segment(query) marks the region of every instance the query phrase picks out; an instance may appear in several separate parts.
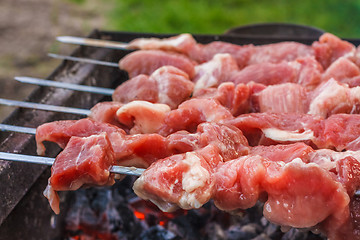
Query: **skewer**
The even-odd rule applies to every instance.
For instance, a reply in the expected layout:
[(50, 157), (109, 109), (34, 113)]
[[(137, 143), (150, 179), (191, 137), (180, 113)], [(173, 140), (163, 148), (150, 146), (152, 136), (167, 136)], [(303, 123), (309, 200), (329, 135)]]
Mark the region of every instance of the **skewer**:
[(50, 53), (48, 53), (48, 56), (54, 58), (58, 59), (74, 61), (79, 62), (89, 63), (92, 64), (108, 66), (113, 67), (119, 68), (119, 67), (118, 63), (113, 62), (109, 62), (97, 60), (93, 59), (76, 57), (70, 56), (61, 55)]
[(58, 112), (66, 113), (70, 113), (80, 115), (84, 115), (88, 116), (91, 112), (90, 110), (69, 107), (57, 106), (45, 104), (36, 103), (20, 101), (4, 99), (0, 98), (0, 104), (1, 104), (9, 106), (13, 106), (27, 108), (42, 110)]
[(0, 130), (3, 131), (8, 131), (22, 133), (30, 134), (34, 135), (36, 134), (36, 130), (35, 128), (25, 127), (10, 125), (4, 124), (0, 124)]
[(59, 36), (55, 39), (60, 42), (64, 43), (82, 45), (86, 46), (101, 47), (109, 48), (113, 49), (128, 50), (132, 50), (128, 48), (128, 44), (123, 42), (118, 42), (105, 40), (95, 39), (77, 37), (69, 36)]
[[(55, 158), (43, 157), (39, 156), (35, 156), (19, 154), (0, 152), (0, 159), (5, 160), (23, 162), (27, 163), (40, 164), (47, 165), (51, 165), (55, 162)], [(140, 176), (145, 170), (146, 169), (132, 167), (114, 166), (110, 167), (110, 172), (118, 174), (123, 174), (136, 176)]]
[(112, 89), (99, 87), (82, 85), (74, 84), (70, 83), (60, 82), (42, 79), (29, 77), (22, 76), (18, 76), (14, 78), (14, 79), (22, 83), (25, 83), (38, 85), (42, 86), (55, 87), (73, 90), (92, 93), (101, 94), (110, 96), (113, 94), (114, 90)]

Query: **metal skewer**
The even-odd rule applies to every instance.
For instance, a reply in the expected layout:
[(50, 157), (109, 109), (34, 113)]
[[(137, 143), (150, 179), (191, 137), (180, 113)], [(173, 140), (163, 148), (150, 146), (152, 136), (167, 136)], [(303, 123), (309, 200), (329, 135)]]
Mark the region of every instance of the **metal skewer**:
[(130, 50), (127, 43), (121, 42), (110, 41), (106, 40), (94, 39), (77, 37), (69, 36), (60, 36), (56, 38), (59, 42), (71, 44), (75, 44), (87, 46), (100, 47), (110, 48), (113, 49)]
[(119, 67), (118, 63), (113, 62), (109, 62), (97, 60), (93, 59), (76, 57), (70, 56), (61, 55), (50, 53), (48, 53), (48, 56), (54, 58), (58, 59), (74, 61), (79, 62), (89, 63), (92, 64), (108, 66), (113, 67), (119, 68)]
[(36, 129), (34, 128), (25, 127), (10, 125), (4, 124), (0, 124), (0, 130), (3, 131), (8, 131), (22, 133), (30, 134), (35, 135), (36, 133)]
[(58, 112), (66, 113), (70, 113), (80, 115), (84, 115), (88, 116), (91, 112), (90, 110), (69, 107), (57, 106), (45, 104), (36, 103), (20, 101), (4, 99), (0, 98), (0, 104), (1, 104), (9, 106), (13, 106), (27, 108), (42, 110)]
[(20, 82), (25, 83), (38, 85), (42, 86), (55, 87), (73, 90), (87, 92), (106, 95), (110, 96), (113, 94), (114, 90), (112, 89), (99, 87), (82, 85), (74, 84), (70, 83), (60, 82), (42, 79), (29, 77), (22, 76), (18, 76), (14, 78), (14, 79)]
[[(51, 165), (55, 162), (55, 158), (43, 157), (39, 156), (35, 156), (19, 154), (0, 152), (0, 159), (5, 160), (22, 162), (27, 163), (40, 164), (47, 165)], [(132, 167), (114, 166), (110, 167), (110, 172), (119, 174), (123, 174), (136, 176), (140, 176), (145, 170), (146, 169)]]

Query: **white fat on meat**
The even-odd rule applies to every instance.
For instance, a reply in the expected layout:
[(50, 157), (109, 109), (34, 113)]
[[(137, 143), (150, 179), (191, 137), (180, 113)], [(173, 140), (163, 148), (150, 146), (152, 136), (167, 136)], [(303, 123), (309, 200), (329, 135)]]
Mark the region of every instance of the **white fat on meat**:
[(360, 103), (360, 86), (355, 87), (351, 88), (350, 89), (350, 93), (351, 101), (353, 104), (350, 114), (357, 114), (359, 113)]
[(310, 105), (308, 114), (317, 115), (326, 118), (333, 113), (346, 112), (348, 108), (352, 109), (353, 105), (353, 102), (351, 97), (351, 93), (348, 87), (341, 85), (334, 79), (331, 79), (314, 91), (314, 96), (315, 96), (312, 100)]
[[(204, 204), (197, 201), (197, 194), (195, 190), (203, 187), (211, 182), (210, 173), (206, 169), (201, 166), (201, 162), (199, 158), (194, 153), (188, 152), (185, 157), (183, 163), (189, 164), (189, 171), (183, 173), (182, 178), (182, 187), (184, 191), (182, 196), (179, 201), (179, 206), (184, 209), (200, 208)], [(202, 194), (211, 196), (211, 192), (207, 191)]]
[(60, 212), (59, 204), (60, 202), (59, 196), (58, 194), (49, 183), (43, 193), (43, 195), (48, 199), (51, 209), (56, 213), (54, 214), (59, 214)]
[(275, 128), (267, 128), (262, 130), (265, 136), (266, 137), (273, 140), (281, 142), (294, 141), (300, 141), (313, 140), (314, 138), (314, 133), (313, 131), (309, 129), (301, 132), (290, 131), (282, 130)]
[(153, 82), (153, 83), (157, 88), (157, 103), (161, 103), (169, 105), (173, 109), (177, 108), (180, 103), (189, 98), (192, 92), (194, 87), (194, 83), (190, 80), (188, 74), (181, 70), (175, 67), (171, 66), (163, 66), (158, 69), (151, 75), (149, 80)]
[(195, 91), (201, 89), (212, 87), (217, 87), (220, 83), (225, 82), (229, 79), (230, 75), (233, 71), (239, 71), (238, 66), (235, 59), (231, 55), (226, 53), (216, 54), (213, 59), (200, 65), (195, 66), (195, 71), (196, 73), (193, 81), (195, 82)]
[(126, 104), (120, 108), (116, 113), (119, 122), (131, 128), (130, 132), (131, 134), (142, 133), (155, 133), (163, 125), (164, 119), (167, 113), (171, 110), (169, 106), (165, 104), (160, 104), (158, 103), (154, 104), (149, 102), (143, 101), (133, 101), (127, 104)]
[(337, 165), (337, 161), (338, 161), (347, 157), (352, 157), (358, 160), (359, 162), (360, 158), (360, 152), (358, 151), (350, 151), (350, 150), (343, 152), (338, 152), (328, 149), (320, 149), (310, 153), (309, 152), (310, 162), (318, 164), (321, 167), (329, 171), (336, 169)]
[[(170, 105), (175, 105), (174, 101), (170, 98), (168, 92), (170, 89), (170, 82), (168, 81), (162, 81), (165, 79), (161, 78), (161, 73), (159, 73), (159, 69), (152, 74), (153, 79), (156, 81), (158, 88), (158, 102), (161, 103), (167, 103)], [(166, 71), (167, 71), (167, 69), (163, 70)]]
[(196, 45), (196, 42), (192, 35), (187, 33), (185, 33), (173, 37), (160, 39), (158, 38), (139, 38), (134, 40), (129, 43), (129, 47), (132, 48), (136, 48), (146, 50), (157, 49), (168, 50), (186, 53), (186, 52), (191, 46)]

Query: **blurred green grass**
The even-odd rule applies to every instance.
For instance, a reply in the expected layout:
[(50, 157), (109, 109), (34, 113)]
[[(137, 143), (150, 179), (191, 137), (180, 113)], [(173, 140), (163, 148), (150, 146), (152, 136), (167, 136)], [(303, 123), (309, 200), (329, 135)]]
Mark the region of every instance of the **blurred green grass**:
[(280, 22), (293, 23), (313, 26), (324, 30), (345, 38), (356, 38), (360, 37), (360, 1), (355, 0), (304, 0), (300, 1), (290, 0), (259, 0), (255, 1), (251, 0), (224, 0), (220, 1), (214, 0), (200, 0), (196, 1), (184, 0), (169, 1), (139, 0), (112, 0), (107, 3), (114, 5), (106, 15), (107, 21), (106, 29), (111, 30), (141, 32), (168, 33), (178, 33), (183, 32), (220, 34), (233, 27), (249, 24), (267, 22)]

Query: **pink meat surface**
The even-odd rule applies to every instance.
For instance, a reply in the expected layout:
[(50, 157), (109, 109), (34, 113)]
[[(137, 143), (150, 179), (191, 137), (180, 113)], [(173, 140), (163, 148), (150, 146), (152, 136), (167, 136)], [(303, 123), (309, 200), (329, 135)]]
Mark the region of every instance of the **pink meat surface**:
[(140, 74), (126, 81), (117, 87), (114, 92), (112, 96), (113, 101), (123, 103), (128, 103), (134, 100), (142, 100), (151, 102), (156, 103), (158, 99), (158, 89), (154, 82), (150, 80), (148, 75)]
[(196, 47), (197, 42), (196, 41), (190, 34), (185, 33), (179, 35), (167, 38), (138, 38), (133, 40), (128, 44), (128, 48), (132, 49), (153, 50), (157, 49), (158, 50), (172, 51), (181, 53), (186, 54), (192, 51), (194, 47)]
[(217, 169), (215, 175), (215, 186), (214, 203), (221, 209), (235, 213), (240, 210), (254, 206), (257, 200), (263, 196), (267, 196), (264, 207), (264, 216), (272, 222), (285, 226), (289, 226), (301, 228), (313, 227), (325, 220), (337, 218), (338, 222), (332, 226), (340, 225), (346, 221), (349, 213), (349, 197), (340, 183), (335, 181), (330, 173), (315, 164), (307, 164), (298, 158), (286, 163), (279, 161), (275, 162), (264, 158), (258, 155), (253, 156), (244, 156), (220, 165)]
[(162, 50), (140, 50), (131, 53), (127, 55), (120, 60), (119, 65), (120, 69), (127, 71), (130, 78), (132, 78), (141, 74), (150, 75), (159, 68), (163, 66), (173, 66), (180, 69), (188, 74), (190, 78), (194, 77), (195, 73), (195, 68), (196, 63), (184, 55), (178, 53), (161, 51)]
[(265, 86), (258, 84), (240, 84), (236, 85), (230, 82), (220, 84), (217, 88), (205, 88), (195, 92), (192, 98), (209, 99), (213, 99), (218, 101), (221, 105), (225, 107), (231, 112), (233, 116), (237, 116), (244, 113), (248, 113), (252, 108), (250, 101), (251, 94), (255, 88), (265, 88)]
[(339, 182), (334, 181), (333, 176), (327, 171), (315, 164), (307, 164), (298, 159), (296, 159), (291, 162), (284, 164), (276, 162), (270, 162), (262, 185), (263, 189), (267, 193), (268, 198), (264, 206), (264, 216), (272, 222), (283, 225), (301, 228), (312, 227), (329, 218), (338, 219), (339, 222), (345, 222), (349, 214), (349, 197), (344, 188)]
[(326, 148), (335, 149), (338, 151), (349, 150), (356, 151), (360, 150), (360, 114), (335, 114), (324, 120), (323, 127), (323, 132), (317, 140), (316, 145), (320, 148)]
[(237, 72), (234, 72), (233, 76), (229, 81), (236, 83), (234, 84), (244, 83), (248, 83), (252, 81), (266, 85), (272, 85), (287, 82), (296, 82), (297, 70), (291, 65), (286, 62), (278, 63), (269, 63), (265, 62), (267, 63), (262, 63), (250, 65)]
[(262, 158), (259, 156), (244, 156), (237, 159), (225, 162), (225, 163), (218, 166), (214, 175), (215, 181), (215, 191), (213, 197), (214, 203), (219, 209), (231, 212), (235, 214), (241, 209), (246, 209), (252, 207), (259, 199), (262, 188), (260, 186), (261, 181), (264, 176), (266, 169), (262, 163)]
[(122, 143), (125, 132), (120, 128), (110, 124), (98, 122), (87, 118), (79, 120), (69, 120), (57, 121), (44, 124), (38, 127), (36, 132), (37, 152), (40, 155), (44, 155), (46, 150), (44, 144), (43, 146), (43, 141), (48, 141), (57, 143), (60, 147), (64, 149), (66, 145), (72, 136), (81, 137), (88, 137), (92, 135), (96, 135), (101, 133), (106, 132), (110, 140), (113, 145), (121, 144)]
[(355, 54), (356, 49), (354, 45), (349, 42), (342, 40), (334, 35), (329, 33), (325, 33), (319, 38), (320, 39), (312, 44), (312, 45), (316, 58), (322, 65), (326, 69), (336, 60), (341, 57), (346, 57), (353, 58)]
[(121, 127), (123, 127), (118, 121), (116, 115), (117, 110), (121, 107), (123, 106), (123, 104), (119, 102), (111, 101), (107, 102), (102, 102), (98, 103), (93, 107), (91, 109), (91, 113), (89, 114), (89, 118), (95, 121), (100, 122), (107, 123)]
[(154, 50), (160, 50), (176, 52), (186, 55), (192, 59), (200, 63), (206, 62), (212, 59), (216, 54), (221, 53), (228, 53), (232, 55), (236, 60), (240, 68), (244, 67), (247, 63), (253, 50), (253, 45), (240, 46), (235, 44), (219, 41), (214, 41), (210, 43), (206, 44), (198, 44), (194, 38), (189, 34), (182, 34), (167, 38), (141, 38), (135, 39), (129, 43), (128, 47), (131, 49)]
[(177, 131), (186, 130), (190, 132), (194, 132), (199, 124), (203, 122), (219, 122), (225, 119), (233, 118), (233, 117), (229, 110), (228, 110), (215, 100), (211, 99), (195, 99), (195, 98), (186, 101), (179, 105), (178, 109), (173, 110), (167, 114), (164, 120), (164, 125), (159, 130), (159, 134), (166, 136)]
[(51, 206), (55, 213), (59, 214), (59, 199), (56, 192), (57, 191), (75, 190), (84, 185), (95, 185), (100, 186), (113, 184), (114, 182), (113, 176), (110, 173), (110, 168), (115, 162), (115, 155), (106, 132), (98, 135), (93, 135), (89, 137), (71, 137), (66, 147), (56, 158), (51, 170), (51, 176), (49, 179), (49, 183), (44, 193), (49, 200)]
[(341, 57), (336, 60), (327, 68), (322, 77), (322, 81), (324, 81), (328, 80), (332, 78), (340, 82), (345, 82), (345, 83), (351, 79), (360, 76), (360, 70), (358, 66), (353, 62), (347, 58), (345, 57)]
[(146, 168), (159, 159), (164, 158), (173, 154), (168, 147), (168, 140), (165, 138), (157, 134), (137, 134), (133, 135), (127, 135), (124, 140), (122, 145), (114, 146), (117, 152), (117, 165), (126, 166), (132, 166), (137, 167)]
[(279, 42), (281, 43), (265, 44), (267, 45), (256, 46), (250, 57), (248, 64), (249, 65), (268, 62), (271, 63), (276, 63), (293, 61), (297, 59), (302, 57), (313, 56), (314, 54), (311, 46), (307, 46), (307, 45), (295, 42)]
[(250, 149), (247, 140), (244, 136), (240, 130), (232, 126), (209, 122), (205, 122), (198, 125), (196, 133), (190, 133), (184, 130), (173, 133), (166, 137), (170, 151), (174, 153), (182, 153), (191, 151), (195, 151), (210, 145), (216, 146), (219, 150), (219, 153), (224, 161), (227, 161), (249, 153)]
[(197, 51), (192, 51), (189, 56), (200, 63), (207, 62), (214, 58), (215, 55), (220, 54), (230, 54), (237, 64), (239, 69), (241, 69), (247, 65), (250, 58), (254, 50), (254, 45), (244, 45), (242, 46), (230, 43), (219, 41), (214, 41), (207, 44), (198, 44)]
[(128, 103), (135, 100), (139, 100), (148, 101), (152, 103), (161, 103), (169, 105), (172, 109), (176, 108), (182, 102), (189, 98), (193, 91), (195, 83), (191, 82), (187, 74), (181, 70), (171, 66), (163, 66), (158, 69), (149, 76), (145, 75), (139, 75), (125, 82), (118, 87), (116, 89), (113, 95), (112, 94), (113, 101), (124, 103)]
[(198, 151), (175, 155), (158, 161), (151, 165), (135, 182), (133, 188), (135, 193), (140, 197), (144, 199), (149, 200), (156, 204), (162, 211), (169, 212), (176, 210), (179, 207), (185, 209), (199, 208), (204, 204), (209, 201), (213, 194), (214, 188), (213, 174), (214, 168), (221, 160), (218, 155), (216, 147), (210, 146)]
[(124, 143), (121, 147), (117, 145), (117, 150), (123, 154), (122, 158), (116, 159), (119, 165), (143, 167), (146, 168), (159, 159), (162, 159), (171, 155), (194, 151), (197, 151), (210, 145), (216, 147), (222, 160), (225, 161), (239, 157), (239, 156), (248, 154), (250, 150), (247, 140), (239, 129), (232, 126), (206, 122), (198, 125), (196, 133), (191, 133), (184, 131), (176, 132), (165, 137), (157, 134), (138, 134), (126, 136)]
[(245, 137), (239, 129), (233, 126), (214, 123), (210, 122), (210, 123), (206, 122), (199, 125), (197, 131), (199, 134), (199, 144), (200, 148), (207, 147), (205, 146), (211, 145), (215, 146), (219, 149), (219, 153), (224, 161), (234, 159), (240, 156), (249, 154), (250, 150), (247, 139)]
[(259, 92), (252, 95), (252, 100), (253, 104), (258, 112), (265, 112), (288, 113), (307, 113), (309, 106), (309, 101), (308, 92), (305, 88), (298, 84), (292, 83), (284, 83), (266, 87), (265, 89)]
[(97, 135), (102, 133), (106, 133), (111, 143), (113, 150), (115, 153), (116, 164), (121, 165), (142, 167), (146, 167), (156, 160), (170, 155), (167, 148), (168, 142), (161, 136), (157, 134), (126, 135), (122, 129), (110, 124), (97, 122), (89, 119), (83, 119), (79, 120), (70, 120), (58, 121), (44, 124), (38, 127), (36, 137), (39, 155), (46, 151), (42, 141), (48, 141), (57, 143), (63, 150), (67, 145), (71, 137), (89, 137), (93, 135)]
[(322, 129), (322, 118), (320, 117), (306, 114), (274, 113), (251, 113), (249, 114), (244, 114), (232, 119), (222, 121), (223, 123), (233, 125), (239, 128), (244, 134), (248, 140), (251, 146), (262, 145), (266, 145), (280, 143), (303, 142), (311, 143), (320, 136)]
[(158, 69), (150, 76), (150, 80), (154, 82), (157, 87), (158, 91), (158, 103), (161, 103), (169, 105), (171, 109), (177, 108), (179, 104), (188, 99), (189, 99), (194, 89), (194, 84), (190, 80), (187, 74), (179, 69), (171, 66), (166, 66)]
[(200, 63), (206, 62), (212, 59), (217, 54), (221, 54), (226, 53), (231, 55), (236, 61), (240, 69), (248, 65), (267, 62), (276, 63), (291, 61), (301, 57), (314, 56), (314, 51), (311, 46), (309, 46), (295, 42), (285, 42), (269, 44), (259, 46), (255, 46), (251, 44), (247, 45), (238, 45), (231, 43), (220, 41), (213, 41), (207, 44), (200, 44), (189, 34), (182, 34), (167, 38), (141, 38), (135, 39), (129, 43), (128, 48), (132, 49), (153, 50), (161, 50), (181, 53)]
[(250, 65), (239, 71), (233, 72), (232, 76), (228, 81), (233, 82), (236, 84), (243, 83), (248, 83), (252, 81), (258, 83), (266, 85), (273, 85), (283, 83), (297, 83), (303, 86), (308, 89), (312, 89), (320, 83), (321, 77), (323, 70), (320, 64), (312, 57), (307, 57), (305, 58), (299, 58), (294, 61), (289, 62), (285, 62), (275, 63), (267, 62)]
[(126, 104), (117, 110), (116, 115), (118, 122), (125, 126), (128, 130), (130, 134), (153, 133), (157, 133), (164, 124), (165, 119), (171, 110), (169, 106), (165, 104), (157, 103), (152, 103), (145, 101), (133, 101)]
[(309, 154), (313, 152), (314, 152), (313, 148), (306, 144), (300, 142), (298, 143), (288, 144), (284, 145), (280, 144), (268, 146), (260, 146), (262, 145), (256, 146), (251, 148), (250, 155), (259, 155), (262, 157), (275, 162), (280, 161), (287, 163), (290, 162), (296, 158), (300, 158), (303, 162), (307, 163), (310, 162), (310, 158)]
[(206, 62), (195, 67), (195, 71), (196, 73), (193, 79), (195, 83), (195, 91), (200, 89), (212, 87), (216, 87), (223, 82), (227, 82), (230, 80), (233, 73), (239, 71), (239, 69), (235, 60), (230, 54), (216, 54), (212, 59)]
[(350, 87), (352, 88), (357, 87), (359, 87), (360, 85), (360, 76), (354, 76), (356, 77), (349, 78), (345, 78), (340, 81), (345, 84), (346, 84)]
[(317, 87), (311, 94), (311, 102), (309, 106), (309, 114), (317, 115), (326, 118), (331, 115), (339, 113), (358, 113), (360, 104), (360, 87), (354, 88), (350, 88), (346, 85), (338, 82), (333, 79), (331, 79)]
[(293, 113), (305, 114), (306, 113), (320, 116), (326, 118), (334, 114), (343, 113), (348, 113), (350, 114), (359, 113), (360, 97), (360, 88), (349, 88), (348, 85), (340, 83), (334, 79), (330, 79), (311, 91), (306, 89), (298, 84), (292, 83), (276, 84), (278, 85), (269, 86), (251, 96), (252, 112)]
[(244, 134), (249, 141), (251, 146), (281, 143), (300, 142), (304, 142), (311, 145), (314, 145), (318, 148), (336, 149), (338, 151), (350, 150), (355, 151), (360, 151), (360, 114), (335, 114), (326, 119), (316, 116), (308, 114), (291, 114), (269, 113), (253, 113), (251, 114), (244, 114), (234, 119), (226, 120), (222, 122), (228, 124), (238, 127)]

